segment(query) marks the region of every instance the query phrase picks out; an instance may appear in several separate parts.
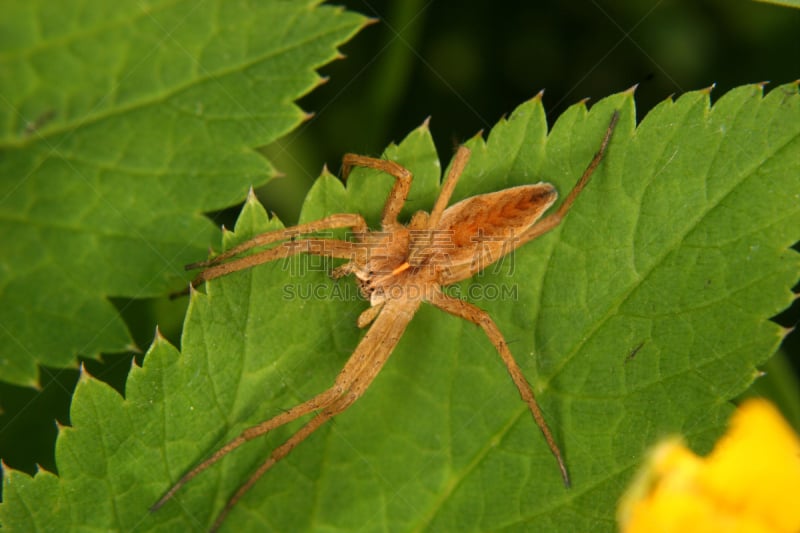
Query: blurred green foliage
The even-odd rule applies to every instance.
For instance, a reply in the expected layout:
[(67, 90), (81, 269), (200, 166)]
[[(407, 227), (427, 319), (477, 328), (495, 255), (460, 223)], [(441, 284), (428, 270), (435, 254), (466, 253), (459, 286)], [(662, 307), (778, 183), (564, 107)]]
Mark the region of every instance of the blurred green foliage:
[[(299, 105), (315, 115), (294, 132), (263, 150), (284, 176), (257, 191), (262, 202), (288, 225), (296, 222), (303, 197), (325, 163), (336, 174), (343, 152), (377, 155), (390, 141), (398, 141), (427, 118), (440, 151), (464, 141), (543, 89), (550, 124), (569, 105), (585, 97), (593, 101), (636, 84), (639, 119), (656, 104), (671, 95), (716, 84), (712, 97), (740, 84), (760, 81), (785, 82), (800, 78), (797, 60), (800, 55), (800, 11), (763, 3), (743, 1), (646, 0), (534, 2), (435, 2), (427, 0), (351, 0), (332, 2), (377, 19), (342, 49), (347, 58), (321, 70), (331, 80), (301, 100)], [(68, 404), (78, 371), (41, 369), (40, 392), (0, 383), (0, 454), (9, 465), (33, 473), (36, 463), (53, 470), (54, 419), (68, 424)], [(178, 343), (185, 303), (163, 300), (115, 301), (142, 350), (150, 344), (157, 324), (171, 342)], [(133, 354), (111, 354), (99, 362), (87, 362), (88, 371), (122, 391)], [(783, 351), (796, 373), (800, 356), (800, 334), (787, 336)], [(798, 405), (796, 381), (792, 376), (782, 375), (780, 393), (788, 404)], [(800, 315), (797, 304), (776, 320), (789, 328), (798, 322)], [(213, 215), (220, 223), (233, 224), (238, 207)], [(780, 364), (780, 372), (788, 374), (790, 365)], [(450, 151), (439, 156), (447, 161)]]

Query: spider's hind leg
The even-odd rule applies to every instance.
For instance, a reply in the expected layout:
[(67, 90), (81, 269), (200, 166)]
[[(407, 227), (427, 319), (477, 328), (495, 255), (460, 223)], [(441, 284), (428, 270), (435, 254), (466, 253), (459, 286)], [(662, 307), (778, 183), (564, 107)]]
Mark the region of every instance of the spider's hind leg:
[(499, 329), (487, 312), (468, 302), (448, 296), (440, 291), (435, 291), (429, 302), (444, 311), (473, 323), (481, 327), (500, 356), (506, 367), (523, 400), (528, 406), (535, 421), (545, 438), (546, 442), (557, 462), (565, 487), (570, 487), (570, 478), (561, 452), (545, 420), (542, 412), (536, 400), (532, 389), (510, 351), (508, 345)]
[(519, 237), (514, 244), (514, 249), (544, 234), (558, 226), (567, 214), (576, 199), (587, 185), (593, 174), (603, 159), (619, 118), (620, 114), (617, 109), (613, 114), (599, 148), (577, 182), (562, 203), (555, 212), (536, 222)]

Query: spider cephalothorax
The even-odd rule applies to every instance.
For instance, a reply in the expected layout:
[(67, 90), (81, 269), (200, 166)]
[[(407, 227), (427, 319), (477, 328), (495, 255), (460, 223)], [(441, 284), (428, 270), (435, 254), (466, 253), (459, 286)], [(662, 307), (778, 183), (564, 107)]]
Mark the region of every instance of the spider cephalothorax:
[[(516, 248), (515, 243), (522, 235), (556, 200), (557, 193), (550, 183), (541, 182), (465, 199), (444, 210), (438, 221), (428, 213), (419, 210), (406, 227), (393, 221), (379, 231), (370, 231), (357, 235), (356, 240), (362, 247), (352, 260), (334, 271), (332, 275), (337, 278), (351, 273), (355, 276), (362, 294), (374, 306), (381, 305), (388, 299), (411, 298), (429, 302), (433, 296), (431, 291), (470, 277)], [(467, 152), (461, 151), (461, 157), (466, 157)]]

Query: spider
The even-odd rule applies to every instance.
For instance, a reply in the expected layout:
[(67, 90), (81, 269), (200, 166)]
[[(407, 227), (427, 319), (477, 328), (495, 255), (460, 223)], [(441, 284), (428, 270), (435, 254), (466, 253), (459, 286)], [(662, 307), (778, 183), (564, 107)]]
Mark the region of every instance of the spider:
[[(417, 211), (406, 226), (397, 219), (410, 190), (412, 173), (394, 161), (352, 154), (343, 156), (342, 173), (345, 180), (353, 167), (367, 167), (391, 175), (395, 180), (382, 212), (380, 232), (370, 230), (360, 214), (336, 214), (291, 228), (263, 233), (209, 260), (186, 265), (187, 270), (203, 269), (192, 282), (193, 287), (213, 279), (268, 262), (300, 254), (309, 254), (349, 260), (331, 272), (332, 278), (354, 275), (361, 293), (371, 304), (357, 319), (357, 327), (368, 329), (330, 388), (278, 415), (245, 430), (179, 479), (150, 510), (156, 511), (185, 484), (241, 445), (274, 429), (311, 413), (316, 415), (276, 449), (233, 495), (218, 516), (211, 530), (218, 529), (234, 506), (262, 475), (323, 424), (349, 407), (364, 393), (385, 364), (420, 305), (426, 302), (482, 328), (500, 356), (556, 460), (565, 486), (570, 487), (570, 480), (564, 459), (536, 401), (532, 389), (512, 355), (500, 330), (487, 312), (468, 302), (445, 294), (443, 287), (471, 277), (515, 249), (558, 226), (601, 162), (619, 116), (615, 111), (596, 154), (562, 204), (550, 215), (540, 218), (556, 200), (557, 192), (551, 184), (542, 182), (471, 197), (447, 207), (455, 187), (470, 157), (470, 150), (463, 146), (458, 149), (431, 212)], [(350, 228), (353, 240), (301, 237), (317, 231)], [(242, 253), (270, 245), (274, 246), (240, 258)]]

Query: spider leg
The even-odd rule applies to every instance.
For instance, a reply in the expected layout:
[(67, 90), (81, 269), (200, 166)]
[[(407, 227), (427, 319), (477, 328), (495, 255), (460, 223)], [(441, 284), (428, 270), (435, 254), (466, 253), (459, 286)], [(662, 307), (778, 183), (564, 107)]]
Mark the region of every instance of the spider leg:
[(344, 228), (352, 228), (355, 233), (363, 233), (367, 231), (367, 226), (363, 216), (356, 214), (335, 214), (319, 220), (279, 230), (264, 233), (256, 236), (206, 261), (200, 261), (185, 266), (186, 270), (193, 270), (199, 268), (205, 268), (216, 265), (247, 250), (258, 247), (293, 238), (297, 236), (322, 230)]
[(470, 158), (471, 152), (467, 147), (462, 145), (458, 149), (454, 157), (449, 171), (444, 181), (438, 197), (430, 214), (427, 225), (428, 229), (434, 229), (438, 224), (444, 211), (449, 203), (451, 197), (460, 177)]
[(397, 218), (407, 198), (413, 177), (409, 170), (395, 162), (387, 160), (348, 153), (343, 156), (342, 167), (342, 175), (345, 180), (354, 166), (370, 168), (378, 170), (395, 177), (395, 182), (384, 206), (381, 221), (384, 228), (398, 225)]
[(238, 488), (235, 494), (231, 497), (217, 517), (209, 531), (213, 533), (220, 527), (232, 509), (236, 504), (253, 485), (275, 464), (284, 457), (295, 447), (304, 440), (324, 423), (340, 411), (334, 412), (331, 406), (316, 416), (309, 422), (292, 435), (287, 441), (273, 451), (269, 457), (248, 479), (245, 483)]
[(384, 350), (380, 359), (376, 358), (373, 364), (365, 367), (362, 372), (352, 384), (349, 391), (337, 399), (325, 408), (281, 445), (273, 450), (271, 454), (236, 492), (230, 499), (218, 516), (210, 531), (214, 532), (220, 527), (231, 510), (245, 494), (266, 472), (327, 421), (349, 408), (356, 400), (360, 398), (378, 374), (391, 353), (391, 349)]
[(430, 302), (442, 310), (480, 326), (484, 331), (496, 349), (507, 368), (510, 375), (522, 398), (526, 402), (550, 449), (558, 463), (565, 486), (570, 487), (570, 479), (561, 452), (552, 435), (535, 398), (532, 389), (512, 355), (502, 334), (497, 326), (487, 312), (466, 301), (445, 295), (439, 290), (435, 290)]
[[(409, 252), (408, 263), (413, 266), (419, 266), (425, 263), (435, 238), (435, 229), (438, 225), (461, 175), (470, 157), (471, 151), (462, 144), (457, 151), (454, 157), (448, 173), (443, 183), (438, 197), (430, 214), (418, 213), (412, 219), (410, 227), (415, 228), (420, 226), (428, 231), (416, 232)], [(415, 219), (419, 215), (425, 216), (415, 225)]]
[(368, 308), (360, 314), (357, 320), (357, 325), (359, 328), (363, 328), (367, 326), (373, 322), (380, 312), (384, 304), (383, 303), (375, 305)]
[(196, 476), (245, 443), (270, 431), (312, 412), (322, 410), (319, 414), (293, 435), (281, 446), (275, 449), (267, 460), (236, 493), (227, 504), (214, 526), (218, 527), (232, 507), (260, 476), (323, 423), (348, 407), (364, 392), (387, 360), (419, 305), (419, 302), (403, 302), (391, 306), (392, 311), (378, 316), (373, 325), (364, 336), (338, 375), (333, 386), (310, 399), (266, 421), (245, 430), (183, 476), (149, 510), (156, 511), (172, 498), (177, 491)]
[(149, 510), (155, 511), (162, 507), (175, 493), (187, 483), (228, 454), (247, 442), (274, 429), (330, 404), (344, 391), (343, 384), (349, 385), (347, 377), (351, 379), (355, 376), (346, 375), (344, 370), (340, 374), (341, 384), (337, 378), (337, 384), (308, 400), (260, 424), (246, 429), (235, 438), (217, 450), (208, 458), (181, 477)]
[(514, 243), (514, 249), (544, 234), (558, 226), (572, 206), (572, 204), (588, 183), (592, 175), (602, 160), (619, 118), (619, 112), (615, 110), (600, 146), (593, 158), (578, 181), (565, 199), (555, 212), (538, 221), (525, 231)]
[(225, 263), (216, 264), (198, 274), (191, 284), (193, 288), (207, 281), (274, 260), (281, 259), (304, 253), (321, 256), (345, 259), (352, 259), (360, 248), (352, 242), (333, 239), (300, 239), (300, 240), (288, 242), (281, 246), (266, 250)]

